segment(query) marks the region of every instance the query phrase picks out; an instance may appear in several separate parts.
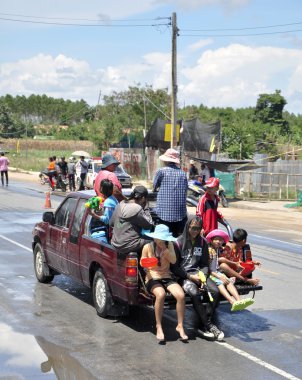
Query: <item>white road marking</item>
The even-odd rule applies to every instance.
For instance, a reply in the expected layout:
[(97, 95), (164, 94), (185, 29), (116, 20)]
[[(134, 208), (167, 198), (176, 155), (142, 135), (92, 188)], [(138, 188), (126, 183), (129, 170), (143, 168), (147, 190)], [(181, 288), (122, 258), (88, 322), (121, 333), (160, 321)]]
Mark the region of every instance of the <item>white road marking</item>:
[(260, 235), (252, 234), (248, 234), (251, 236), (263, 239), (268, 240), (279, 242), (287, 245), (293, 245), (299, 247), (301, 247), (301, 244), (298, 244), (284, 241), (272, 238), (266, 237)]
[(7, 241), (20, 247), (30, 252), (31, 252), (33, 251), (29, 248), (6, 237), (2, 235), (0, 235), (0, 239), (1, 238)]
[(262, 366), (271, 371), (287, 379), (292, 380), (301, 380), (300, 378), (296, 377), (293, 375), (260, 359), (248, 353), (229, 344), (225, 342), (214, 342), (216, 343), (223, 346), (228, 349), (252, 361), (257, 364)]

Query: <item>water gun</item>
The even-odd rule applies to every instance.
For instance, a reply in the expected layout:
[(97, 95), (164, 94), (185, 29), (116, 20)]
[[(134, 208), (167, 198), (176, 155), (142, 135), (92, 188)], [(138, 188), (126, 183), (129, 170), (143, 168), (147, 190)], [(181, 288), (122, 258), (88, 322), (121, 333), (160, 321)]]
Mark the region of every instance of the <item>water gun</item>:
[(85, 203), (85, 207), (88, 208), (98, 211), (100, 210), (100, 206), (103, 204), (104, 200), (103, 198), (99, 196), (94, 196), (96, 197), (89, 198), (87, 202)]
[(205, 274), (201, 271), (199, 271), (198, 274), (199, 278), (201, 282), (201, 283), (206, 291), (208, 295), (210, 302), (213, 302), (213, 298), (207, 286), (206, 282), (206, 278)]

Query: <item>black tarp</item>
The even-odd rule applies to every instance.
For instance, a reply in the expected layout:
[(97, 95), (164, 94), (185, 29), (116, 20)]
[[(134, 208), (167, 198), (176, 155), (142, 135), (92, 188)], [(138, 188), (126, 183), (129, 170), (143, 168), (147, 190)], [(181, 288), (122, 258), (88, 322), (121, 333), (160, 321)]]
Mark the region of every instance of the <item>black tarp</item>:
[[(216, 148), (220, 139), (220, 128), (221, 130), (220, 122), (208, 123), (203, 123), (198, 119), (194, 119), (189, 121), (179, 122), (178, 132), (180, 129), (178, 145), (180, 145), (184, 151), (204, 151), (209, 152), (212, 144), (215, 143)], [(171, 144), (170, 141), (165, 141), (165, 133), (166, 125), (171, 122), (159, 119), (156, 119), (147, 133), (144, 142), (145, 147), (150, 147), (158, 149), (169, 149)]]
[(187, 157), (196, 161), (206, 164), (209, 168), (217, 170), (223, 172), (227, 172), (244, 171), (256, 169), (257, 169), (263, 166), (261, 165), (256, 164), (254, 160), (231, 160), (217, 161), (213, 161), (192, 156), (187, 155)]

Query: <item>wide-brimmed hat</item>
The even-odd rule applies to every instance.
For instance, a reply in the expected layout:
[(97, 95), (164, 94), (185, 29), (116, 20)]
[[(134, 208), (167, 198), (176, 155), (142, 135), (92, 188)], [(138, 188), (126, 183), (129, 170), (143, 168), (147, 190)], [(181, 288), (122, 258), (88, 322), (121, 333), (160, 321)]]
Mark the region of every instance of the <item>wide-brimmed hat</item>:
[(227, 233), (222, 230), (218, 229), (215, 229), (209, 233), (206, 237), (206, 239), (209, 243), (215, 237), (221, 237), (223, 239), (226, 244), (230, 239)]
[(210, 188), (218, 187), (220, 183), (219, 179), (215, 177), (211, 177), (205, 182), (205, 186), (207, 187)]
[(178, 164), (180, 164), (179, 153), (179, 152), (174, 149), (170, 148), (171, 149), (167, 149), (165, 153), (163, 155), (159, 156), (160, 161), (171, 162)]
[(145, 233), (145, 235), (154, 239), (156, 239), (164, 241), (176, 241), (177, 239), (173, 237), (172, 233), (169, 231), (169, 227), (163, 224), (160, 224), (156, 226), (154, 232), (149, 233)]
[(107, 154), (102, 157), (102, 163), (101, 168), (104, 169), (113, 164), (119, 165), (120, 163), (114, 156), (110, 154)]

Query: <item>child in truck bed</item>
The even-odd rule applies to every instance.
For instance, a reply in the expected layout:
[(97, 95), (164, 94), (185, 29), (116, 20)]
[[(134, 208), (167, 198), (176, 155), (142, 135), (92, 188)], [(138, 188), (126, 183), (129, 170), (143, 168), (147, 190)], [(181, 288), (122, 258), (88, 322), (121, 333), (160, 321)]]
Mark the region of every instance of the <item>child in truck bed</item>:
[[(261, 262), (253, 260), (252, 259), (249, 245), (246, 243), (248, 234), (246, 230), (242, 229), (236, 229), (233, 234), (233, 240), (228, 242), (220, 254), (218, 259), (219, 263), (219, 269), (229, 277), (235, 277), (237, 281), (243, 282), (252, 285), (258, 285), (260, 281), (258, 278), (249, 278), (249, 276), (255, 268), (255, 266), (261, 266)], [(243, 262), (246, 262), (252, 264), (250, 270), (245, 269), (243, 266)]]
[(219, 290), (222, 295), (232, 306), (230, 311), (237, 311), (242, 310), (255, 302), (252, 298), (241, 299), (236, 288), (233, 283), (232, 279), (228, 278), (226, 275), (219, 271), (219, 267), (218, 260), (219, 251), (223, 245), (229, 241), (229, 237), (223, 230), (215, 229), (209, 233), (206, 237), (209, 245), (210, 269), (211, 274), (210, 277), (216, 284)]

